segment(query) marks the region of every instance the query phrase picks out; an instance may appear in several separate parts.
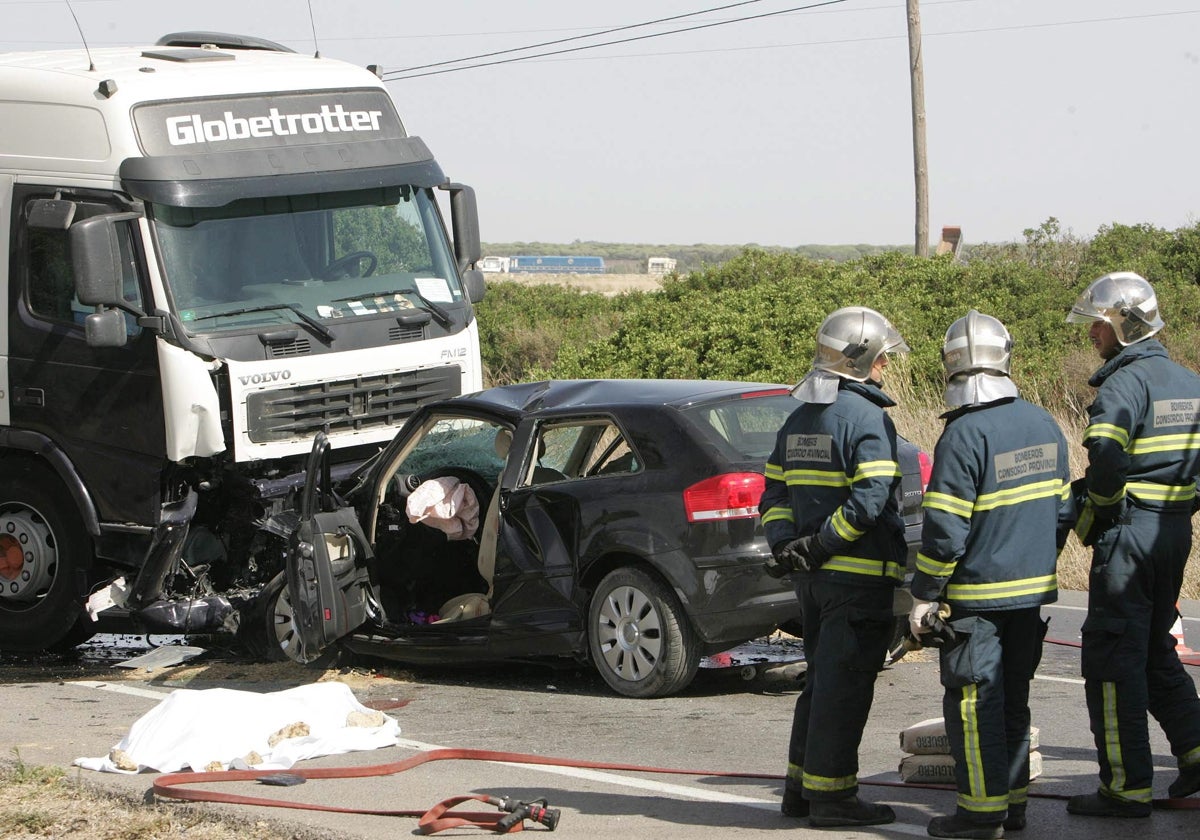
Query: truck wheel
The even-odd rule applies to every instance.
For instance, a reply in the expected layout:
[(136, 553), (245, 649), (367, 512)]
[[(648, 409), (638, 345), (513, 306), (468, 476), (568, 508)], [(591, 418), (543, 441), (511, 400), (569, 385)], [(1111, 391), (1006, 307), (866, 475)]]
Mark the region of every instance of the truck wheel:
[(18, 462), (5, 465), (6, 476), (0, 491), (0, 650), (7, 652), (32, 652), (62, 646), (69, 638), (81, 641), (75, 628), (86, 616), (83, 604), (86, 593), (86, 571), (92, 546), (71, 498), (57, 478), (38, 465)]
[(591, 659), (605, 681), (618, 693), (632, 697), (660, 697), (676, 693), (688, 685), (695, 676), (700, 660), (691, 626), (677, 598), (669, 588), (646, 572), (632, 567), (622, 567), (611, 572), (602, 579), (592, 598), (589, 610), (588, 636)]
[(309, 667), (323, 669), (333, 664), (338, 657), (338, 649), (335, 645), (327, 649), (314, 659), (301, 662), (296, 655), (294, 616), (287, 587), (286, 573), (279, 573), (263, 589), (248, 612), (241, 628), (242, 641), (252, 654), (268, 661), (277, 662), (292, 660)]

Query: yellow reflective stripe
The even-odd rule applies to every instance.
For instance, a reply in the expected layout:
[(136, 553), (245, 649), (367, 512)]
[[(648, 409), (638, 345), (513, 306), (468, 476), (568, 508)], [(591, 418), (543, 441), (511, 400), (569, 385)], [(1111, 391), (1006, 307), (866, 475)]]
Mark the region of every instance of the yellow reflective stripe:
[(1177, 757), (1180, 768), (1189, 767), (1195, 764), (1200, 764), (1200, 745)]
[(946, 597), (951, 600), (993, 600), (999, 598), (1019, 598), (1023, 595), (1034, 595), (1051, 592), (1058, 588), (1058, 575), (1043, 575), (1038, 577), (1025, 577), (1018, 581), (1001, 581), (997, 583), (953, 583), (946, 587)]
[(792, 510), (786, 507), (771, 507), (761, 516), (763, 524), (776, 521), (781, 521), (794, 522), (794, 516)]
[(784, 472), (781, 466), (768, 462), (765, 466), (764, 473), (765, 477), (769, 479), (780, 481), (784, 481)]
[(785, 471), (783, 478), (789, 486), (815, 486), (838, 487), (848, 487), (850, 483), (849, 479), (842, 472), (834, 471), (808, 470), (797, 469)]
[(1123, 499), (1126, 494), (1126, 488), (1122, 487), (1117, 493), (1109, 497), (1103, 497), (1091, 491), (1088, 492), (1088, 497), (1096, 506), (1106, 506), (1115, 504)]
[(1075, 528), (1076, 535), (1081, 539), (1085, 538), (1091, 529), (1095, 519), (1094, 505), (1089, 502), (1084, 504), (1083, 508), (1078, 517)]
[(1039, 594), (1054, 591), (1057, 587), (1057, 576), (1052, 574), (1032, 578), (990, 583), (968, 584), (951, 584), (947, 586), (946, 595), (949, 600), (992, 600), (1002, 598), (1014, 598), (1032, 594)]
[(856, 482), (869, 478), (880, 477), (901, 477), (900, 465), (895, 461), (872, 461), (859, 464), (852, 480)]
[(1126, 779), (1122, 756), (1117, 709), (1116, 686), (1115, 682), (1103, 682), (1101, 686), (1103, 723), (1101, 736), (1104, 751), (1111, 769), (1112, 777), (1110, 786), (1115, 791), (1123, 791)]
[(935, 577), (948, 577), (953, 574), (958, 561), (946, 562), (942, 562), (930, 557), (920, 551), (917, 555), (916, 568), (920, 571), (928, 575)]
[(1200, 434), (1194, 433), (1175, 434), (1151, 436), (1135, 439), (1128, 448), (1129, 455), (1143, 454), (1166, 451), (1200, 449)]
[(1072, 494), (1072, 489), (1070, 483), (1064, 483), (1060, 495), (1061, 500), (1065, 502), (1071, 498)]
[(852, 775), (840, 777), (824, 777), (804, 772), (802, 778), (804, 787), (814, 791), (831, 792), (838, 792), (853, 788), (857, 785), (857, 775)]
[(1085, 442), (1091, 438), (1109, 438), (1119, 443), (1123, 449), (1128, 447), (1129, 443), (1129, 431), (1113, 424), (1101, 423), (1087, 426), (1084, 431), (1083, 438)]
[(843, 509), (839, 507), (831, 517), (830, 522), (835, 532), (844, 540), (852, 542), (862, 537), (865, 531), (856, 528), (849, 523), (845, 517)]
[(1140, 499), (1148, 501), (1164, 501), (1168, 502), (1181, 501), (1189, 501), (1196, 498), (1197, 490), (1195, 483), (1177, 486), (1157, 484), (1151, 482), (1131, 481), (1126, 484), (1126, 490), (1132, 495)]
[(964, 763), (967, 777), (967, 792), (959, 794), (960, 799), (965, 798), (972, 799), (984, 797), (986, 793), (982, 748), (980, 741), (979, 724), (977, 713), (978, 687), (972, 683), (962, 687), (958, 705), (963, 734)]
[(798, 782), (803, 783), (803, 768), (800, 766), (790, 762), (788, 762), (786, 774), (787, 778)]
[(1051, 479), (980, 495), (976, 500), (974, 508), (975, 512), (993, 509), (1004, 506), (1014, 505), (1039, 499), (1061, 495), (1062, 487), (1062, 479)]
[(1007, 810), (1010, 800), (1009, 795), (973, 796), (969, 794), (957, 793), (957, 805), (965, 810), (980, 813), (995, 813)]
[(927, 491), (922, 502), (923, 507), (936, 509), (960, 516), (969, 520), (973, 510), (973, 503), (947, 494), (933, 491)]
[(1015, 805), (1026, 804), (1028, 800), (1028, 786), (1016, 789), (1010, 789), (1008, 797), (1008, 801), (1009, 805)]
[(821, 570), (837, 571), (875, 577), (887, 577), (899, 580), (903, 579), (902, 570), (900, 564), (889, 562), (885, 563), (878, 560), (852, 557), (843, 555), (835, 555), (820, 567)]
[(1150, 788), (1145, 788), (1133, 790), (1115, 790), (1108, 786), (1100, 785), (1099, 790), (1105, 795), (1120, 801), (1126, 801), (1152, 803), (1152, 792)]

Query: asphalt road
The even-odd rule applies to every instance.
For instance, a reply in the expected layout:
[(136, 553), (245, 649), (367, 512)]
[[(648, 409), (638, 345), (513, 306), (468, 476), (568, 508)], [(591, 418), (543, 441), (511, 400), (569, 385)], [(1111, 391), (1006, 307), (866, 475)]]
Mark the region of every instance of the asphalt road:
[[(405, 810), (426, 808), (453, 795), (481, 793), (527, 800), (544, 798), (562, 814), (555, 836), (566, 838), (691, 838), (770, 835), (782, 830), (817, 833), (803, 822), (783, 819), (777, 811), (796, 684), (783, 679), (743, 682), (734, 671), (705, 671), (684, 695), (658, 700), (633, 700), (612, 695), (594, 673), (512, 665), (473, 672), (426, 670), (411, 673), (412, 681), (364, 680), (353, 686), (360, 700), (374, 706), (409, 701), (389, 712), (400, 722), (402, 740), (396, 747), (303, 761), (305, 767), (360, 767), (398, 762), (432, 747), (485, 749), (589, 761), (684, 769), (691, 773), (670, 774), (466, 761), (433, 762), (398, 775), (316, 781), (286, 789), (239, 782), (210, 789), (347, 807)], [(1067, 816), (1062, 796), (1095, 790), (1096, 768), (1078, 671), (1078, 641), (1085, 595), (1065, 592), (1062, 602), (1046, 610), (1052, 618), (1049, 638), (1067, 644), (1048, 644), (1032, 693), (1033, 722), (1039, 729), (1044, 773), (1034, 782), (1026, 840), (1110, 840), (1135, 831), (1152, 831), (1157, 836), (1194, 836), (1198, 817), (1195, 811), (1157, 811), (1149, 821), (1110, 821)], [(61, 681), (16, 681), (0, 669), (0, 751), (30, 764), (69, 766), (76, 757), (106, 755), (139, 717), (176, 686), (168, 669), (121, 681), (88, 681), (71, 674)], [(842, 833), (852, 837), (924, 835), (928, 818), (953, 809), (953, 792), (908, 786), (899, 782), (900, 730), (941, 713), (936, 660), (918, 653), (882, 672), (860, 759), (864, 796), (896, 807), (897, 824)], [(340, 814), (236, 805), (211, 806), (279, 823), (281, 838), (290, 826), (303, 826), (312, 836), (383, 839), (416, 834), (415, 818)], [(1151, 725), (1156, 764), (1155, 795), (1164, 798), (1176, 767), (1161, 733)], [(143, 794), (155, 778), (76, 771), (87, 783)], [(218, 683), (192, 678), (188, 688), (222, 687), (266, 691), (279, 687), (225, 673)], [(1183, 603), (1185, 638), (1200, 649), (1200, 602)], [(772, 778), (723, 778), (718, 772), (761, 774)]]

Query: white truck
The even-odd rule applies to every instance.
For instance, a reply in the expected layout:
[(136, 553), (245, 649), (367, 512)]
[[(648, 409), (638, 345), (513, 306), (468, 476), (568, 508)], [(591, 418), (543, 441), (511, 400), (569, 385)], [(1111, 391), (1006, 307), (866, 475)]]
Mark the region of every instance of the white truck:
[[(408, 135), (376, 71), (289, 50), (264, 39), (214, 33), (176, 33), (145, 47), (0, 54), (0, 254), (0, 471), (0, 652), (72, 647), (99, 628), (85, 607), (90, 594), (115, 592), (114, 614), (149, 633), (240, 632), (253, 649), (279, 653), (273, 628), (284, 578), (283, 520), (290, 515), (317, 432), (328, 439), (333, 470), (351, 474), (423, 402), (482, 388), (480, 350), (473, 305), (484, 295), (475, 194), (448, 180), (421, 138)], [(436, 198), (447, 191), (454, 237), (449, 236)]]

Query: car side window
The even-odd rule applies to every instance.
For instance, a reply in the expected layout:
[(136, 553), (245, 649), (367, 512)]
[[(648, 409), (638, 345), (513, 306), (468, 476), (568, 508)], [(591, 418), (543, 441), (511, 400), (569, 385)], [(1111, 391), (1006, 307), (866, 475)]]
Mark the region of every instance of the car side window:
[(570, 479), (635, 472), (642, 466), (622, 430), (612, 420), (592, 419), (542, 426), (537, 432), (535, 457), (526, 470), (524, 484), (535, 485)]

